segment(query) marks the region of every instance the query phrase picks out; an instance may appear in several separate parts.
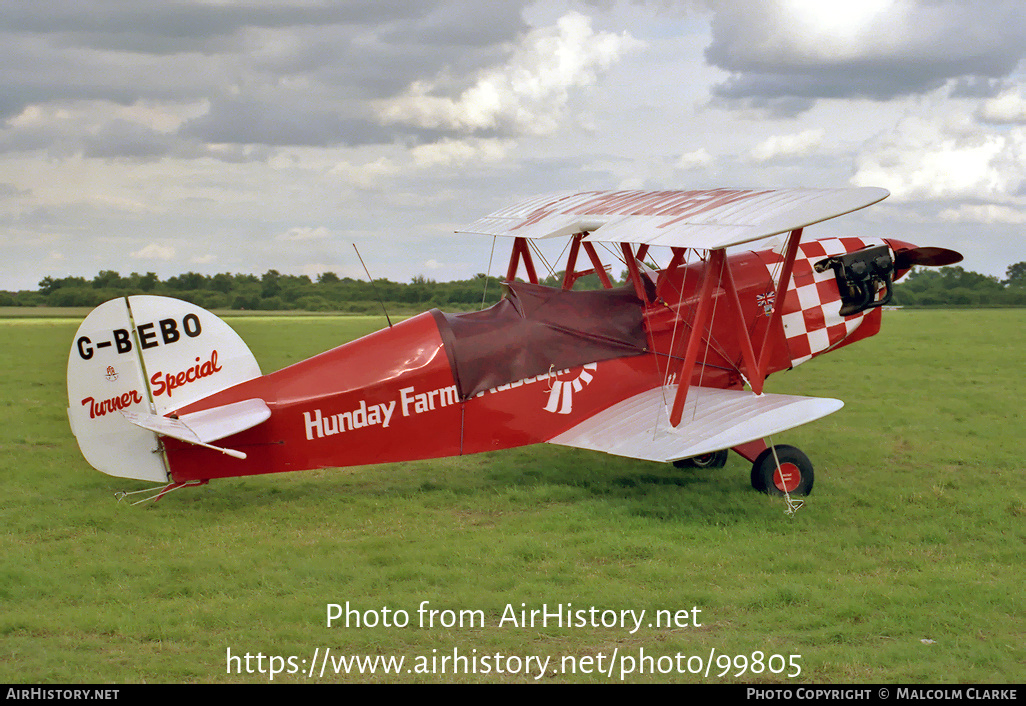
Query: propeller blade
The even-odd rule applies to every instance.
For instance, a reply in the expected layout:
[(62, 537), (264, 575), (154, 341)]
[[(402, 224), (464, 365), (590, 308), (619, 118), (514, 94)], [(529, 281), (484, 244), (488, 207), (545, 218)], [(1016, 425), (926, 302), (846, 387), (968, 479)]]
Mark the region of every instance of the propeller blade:
[(909, 249), (900, 250), (895, 253), (895, 269), (900, 270), (910, 269), (913, 265), (934, 266), (945, 266), (957, 263), (963, 260), (962, 254), (952, 250), (936, 247), (918, 247)]

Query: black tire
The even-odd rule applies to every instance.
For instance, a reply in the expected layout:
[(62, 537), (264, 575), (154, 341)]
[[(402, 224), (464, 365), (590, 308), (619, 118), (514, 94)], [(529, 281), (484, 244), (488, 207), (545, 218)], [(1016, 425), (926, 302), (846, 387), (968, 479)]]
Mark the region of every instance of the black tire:
[[(786, 486), (789, 496), (805, 496), (811, 493), (814, 481), (814, 469), (808, 457), (798, 448), (787, 445), (779, 445), (768, 448), (759, 455), (753, 464), (751, 475), (752, 488), (771, 495), (784, 495), (784, 480), (787, 480)], [(778, 459), (784, 475), (783, 480), (776, 476)], [(777, 453), (774, 457), (774, 447)]]
[(728, 450), (725, 449), (698, 456), (676, 460), (672, 462), (675, 467), (681, 469), (696, 469), (721, 468), (725, 466), (729, 454)]

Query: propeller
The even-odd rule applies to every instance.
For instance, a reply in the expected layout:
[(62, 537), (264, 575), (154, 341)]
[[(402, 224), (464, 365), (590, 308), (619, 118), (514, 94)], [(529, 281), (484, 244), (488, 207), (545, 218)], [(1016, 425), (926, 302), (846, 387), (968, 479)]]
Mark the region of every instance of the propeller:
[(914, 247), (895, 251), (895, 270), (906, 270), (915, 265), (932, 266), (945, 266), (957, 263), (963, 260), (962, 254), (952, 250), (936, 247)]

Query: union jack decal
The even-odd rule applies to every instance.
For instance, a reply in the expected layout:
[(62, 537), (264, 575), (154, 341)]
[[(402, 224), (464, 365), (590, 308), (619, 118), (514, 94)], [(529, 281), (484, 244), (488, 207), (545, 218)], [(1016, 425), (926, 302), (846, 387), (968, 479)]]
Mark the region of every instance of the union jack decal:
[(775, 292), (770, 292), (757, 295), (756, 300), (757, 305), (762, 307), (766, 316), (770, 316), (772, 312), (775, 299)]

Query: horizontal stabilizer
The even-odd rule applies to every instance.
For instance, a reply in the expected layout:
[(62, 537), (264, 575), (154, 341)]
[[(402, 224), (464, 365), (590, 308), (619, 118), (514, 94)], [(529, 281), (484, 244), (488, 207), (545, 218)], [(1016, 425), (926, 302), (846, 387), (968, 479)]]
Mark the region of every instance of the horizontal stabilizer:
[(666, 462), (730, 448), (811, 422), (843, 407), (841, 400), (773, 394), (756, 395), (748, 391), (690, 387), (680, 426), (674, 429), (669, 423), (668, 408), (674, 397), (676, 385), (646, 391), (610, 407), (551, 439), (549, 443), (600, 451), (616, 455), (653, 461)]
[(486, 216), (457, 231), (462, 232), (536, 239), (569, 236), (579, 232), (589, 232), (588, 241), (643, 243), (652, 245), (706, 249), (717, 249), (795, 230), (866, 207), (887, 197), (886, 189), (871, 187), (825, 189), (788, 188), (782, 189), (713, 189), (686, 191), (606, 191), (564, 192), (537, 196)]
[(250, 399), (173, 418), (138, 412), (122, 412), (123, 416), (131, 423), (154, 432), (189, 443), (214, 449), (237, 458), (246, 459), (245, 453), (213, 446), (209, 443), (246, 430), (266, 421), (270, 416), (270, 409), (262, 399)]

